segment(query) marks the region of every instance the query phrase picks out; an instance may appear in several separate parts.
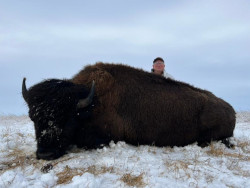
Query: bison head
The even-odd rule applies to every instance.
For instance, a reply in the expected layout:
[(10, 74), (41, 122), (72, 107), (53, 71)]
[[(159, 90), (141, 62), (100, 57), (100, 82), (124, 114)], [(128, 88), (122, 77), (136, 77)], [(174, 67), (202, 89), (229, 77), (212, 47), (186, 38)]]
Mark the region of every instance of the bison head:
[(64, 154), (69, 145), (74, 144), (74, 140), (77, 130), (80, 126), (80, 122), (79, 117), (87, 118), (91, 115), (92, 101), (94, 94), (94, 80), (90, 93), (84, 85), (77, 85), (69, 81), (56, 79), (46, 80), (45, 81), (35, 85), (28, 90), (27, 90), (24, 77), (22, 88), (22, 94), (29, 108), (29, 116), (34, 123), (37, 145), (37, 149), (36, 154), (38, 159), (52, 160), (58, 158)]

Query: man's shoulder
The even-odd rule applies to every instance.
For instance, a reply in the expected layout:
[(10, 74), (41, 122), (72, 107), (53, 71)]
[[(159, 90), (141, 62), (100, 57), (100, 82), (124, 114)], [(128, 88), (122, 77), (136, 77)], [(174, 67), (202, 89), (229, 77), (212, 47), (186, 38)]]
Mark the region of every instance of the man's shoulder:
[(166, 72), (164, 72), (164, 77), (167, 78), (174, 79), (174, 77), (168, 73)]

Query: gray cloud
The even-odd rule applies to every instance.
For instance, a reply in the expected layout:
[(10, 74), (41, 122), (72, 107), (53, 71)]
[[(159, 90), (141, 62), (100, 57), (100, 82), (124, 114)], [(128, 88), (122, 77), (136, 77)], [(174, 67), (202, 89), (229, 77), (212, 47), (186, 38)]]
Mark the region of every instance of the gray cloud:
[(166, 70), (177, 79), (190, 83), (198, 87), (210, 90), (219, 96), (227, 100), (238, 110), (249, 110), (248, 98), (250, 78), (247, 70), (250, 70), (250, 57), (249, 53), (250, 47), (250, 15), (249, 11), (250, 2), (242, 0), (236, 2), (231, 0), (209, 1), (161, 1), (157, 2), (147, 1), (109, 1), (109, 3), (100, 1), (76, 1), (72, 2), (64, 1), (12, 1), (0, 2), (0, 80), (8, 80), (8, 82), (0, 82), (1, 93), (0, 104), (0, 113), (13, 113), (17, 114), (28, 113), (20, 94), (20, 86), (23, 76), (28, 77), (27, 84), (31, 85), (44, 79), (53, 77), (62, 78), (69, 78), (86, 65), (98, 61), (122, 63), (150, 71), (153, 59), (157, 56), (162, 56), (166, 61)]

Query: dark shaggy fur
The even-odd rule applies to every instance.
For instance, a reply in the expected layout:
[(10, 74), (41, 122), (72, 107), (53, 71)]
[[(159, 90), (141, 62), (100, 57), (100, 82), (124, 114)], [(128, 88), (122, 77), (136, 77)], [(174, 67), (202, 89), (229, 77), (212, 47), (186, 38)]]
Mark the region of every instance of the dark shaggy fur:
[[(29, 90), (29, 98), (28, 102), (30, 109), (30, 117), (35, 122), (36, 132), (38, 143), (41, 135), (41, 131), (49, 128), (50, 115), (46, 111), (53, 111), (53, 119), (56, 129), (60, 128), (60, 131), (56, 130), (51, 131), (52, 135), (43, 138), (41, 144), (43, 148), (49, 145), (60, 151), (57, 156), (47, 157), (47, 159), (55, 158), (61, 155), (68, 144), (76, 144), (80, 147), (94, 148), (101, 144), (105, 144), (112, 140), (116, 141), (123, 140), (133, 145), (144, 144), (154, 144), (157, 146), (183, 146), (197, 141), (201, 144), (215, 140), (221, 140), (232, 136), (235, 125), (235, 113), (232, 107), (227, 103), (210, 92), (196, 88), (187, 84), (169, 79), (137, 69), (128, 66), (120, 65), (97, 63), (98, 64), (86, 67), (70, 80), (50, 83), (52, 81), (39, 84)], [(87, 96), (90, 87), (93, 80), (95, 80), (96, 86), (95, 98), (92, 105), (84, 109), (79, 110), (75, 108), (78, 100)], [(37, 109), (42, 102), (41, 113), (36, 114), (33, 108)], [(37, 119), (43, 120), (45, 122), (36, 123)], [(63, 101), (58, 103), (52, 101), (54, 100)], [(57, 143), (52, 144), (57, 137)], [(41, 157), (46, 159), (46, 155)], [(38, 129), (44, 127), (39, 131)], [(61, 132), (61, 134), (55, 132)]]

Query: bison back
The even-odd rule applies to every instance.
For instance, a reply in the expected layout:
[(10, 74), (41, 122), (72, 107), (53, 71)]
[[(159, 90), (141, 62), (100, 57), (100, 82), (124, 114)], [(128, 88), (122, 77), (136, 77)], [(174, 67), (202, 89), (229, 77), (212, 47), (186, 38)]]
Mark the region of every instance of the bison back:
[[(96, 95), (100, 104), (95, 110), (94, 120), (90, 123), (105, 135), (115, 140), (123, 140), (132, 144), (154, 144), (160, 146), (183, 146), (198, 141), (204, 136), (203, 133), (212, 132), (205, 136), (210, 139), (218, 139), (232, 135), (235, 122), (235, 116), (234, 111), (231, 106), (221, 99), (218, 98), (211, 93), (207, 91), (196, 88), (188, 84), (170, 79), (127, 66), (110, 64), (97, 63), (96, 65), (88, 66), (73, 78), (72, 81), (77, 84), (84, 84), (89, 86), (94, 79), (96, 83)], [(219, 131), (215, 135), (214, 130)]]

